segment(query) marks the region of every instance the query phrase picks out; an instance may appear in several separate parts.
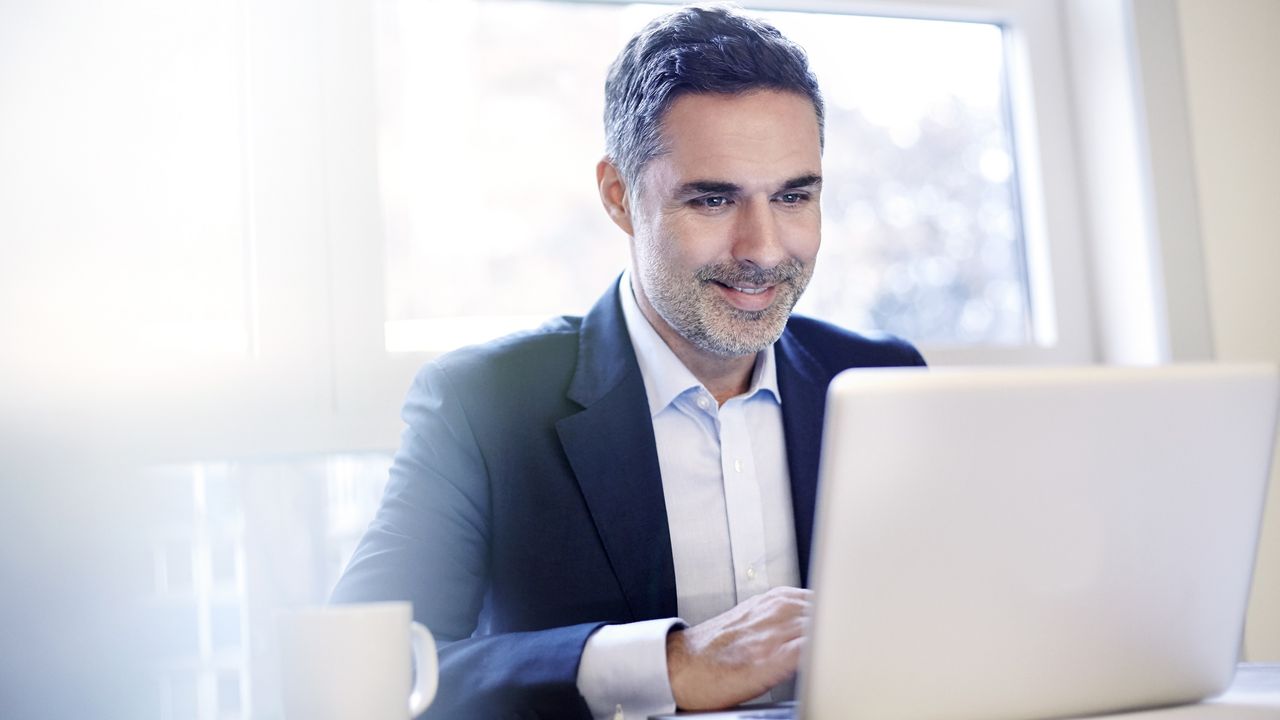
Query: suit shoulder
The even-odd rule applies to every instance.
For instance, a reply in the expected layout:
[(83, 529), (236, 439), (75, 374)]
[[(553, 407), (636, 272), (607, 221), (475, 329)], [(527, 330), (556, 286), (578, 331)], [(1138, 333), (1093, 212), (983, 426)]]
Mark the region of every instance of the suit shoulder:
[(926, 364), (922, 355), (910, 342), (889, 334), (861, 334), (840, 327), (831, 323), (802, 315), (793, 315), (788, 322), (787, 331), (799, 344), (825, 366), (837, 370), (853, 367), (876, 367), (917, 366)]
[(536, 381), (539, 385), (556, 384), (558, 378), (563, 378), (565, 383), (575, 367), (582, 317), (562, 316), (551, 319), (538, 328), (521, 331), (483, 343), (453, 350), (427, 363), (419, 372), (419, 377), (432, 372), (442, 372), (456, 386), (473, 390), (506, 388), (514, 384)]

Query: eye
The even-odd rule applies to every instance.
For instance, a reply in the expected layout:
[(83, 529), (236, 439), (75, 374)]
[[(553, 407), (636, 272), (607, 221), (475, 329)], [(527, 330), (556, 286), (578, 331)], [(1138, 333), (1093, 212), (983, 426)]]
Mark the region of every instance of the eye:
[(809, 197), (808, 193), (798, 192), (791, 192), (787, 193), (784, 193), (778, 196), (778, 200), (785, 205), (797, 205), (807, 201)]
[(706, 196), (695, 200), (694, 203), (701, 207), (712, 209), (721, 208), (731, 203), (730, 199), (724, 196)]

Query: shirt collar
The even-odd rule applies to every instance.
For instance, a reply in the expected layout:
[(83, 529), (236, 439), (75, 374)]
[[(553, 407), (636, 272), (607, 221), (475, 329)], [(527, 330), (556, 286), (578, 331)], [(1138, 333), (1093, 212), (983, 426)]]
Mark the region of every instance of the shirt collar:
[[(651, 325), (639, 307), (632, 290), (630, 269), (623, 273), (619, 283), (618, 290), (626, 327), (639, 364), (652, 416), (656, 416), (678, 397), (691, 389), (703, 389), (702, 385), (679, 359)], [(763, 391), (769, 392), (780, 405), (782, 398), (778, 389), (774, 346), (772, 344), (758, 354), (748, 389), (744, 396), (750, 398)]]

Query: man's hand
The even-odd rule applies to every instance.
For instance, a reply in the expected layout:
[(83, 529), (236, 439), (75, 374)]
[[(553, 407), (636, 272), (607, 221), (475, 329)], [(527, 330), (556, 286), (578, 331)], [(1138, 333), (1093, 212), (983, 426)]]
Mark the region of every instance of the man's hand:
[(753, 597), (729, 610), (696, 626), (671, 632), (667, 638), (667, 662), (672, 691), (678, 707), (685, 710), (720, 709), (744, 702), (760, 695), (793, 675), (797, 670), (804, 633), (807, 627), (812, 594), (810, 590), (786, 587), (778, 587)]

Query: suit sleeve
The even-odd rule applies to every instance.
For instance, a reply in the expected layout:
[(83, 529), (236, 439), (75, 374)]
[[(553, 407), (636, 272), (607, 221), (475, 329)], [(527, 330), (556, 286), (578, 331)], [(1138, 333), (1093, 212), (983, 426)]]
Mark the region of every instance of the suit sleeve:
[(587, 718), (591, 716), (575, 684), (583, 646), (600, 623), (591, 623), (537, 631), (474, 637), (489, 578), (490, 502), (488, 473), (464, 408), (443, 369), (431, 363), (417, 376), (402, 413), (407, 424), (380, 508), (332, 594), (333, 602), (408, 600), (413, 603), (414, 618), (431, 629), (440, 651), (440, 680), (438, 694), (424, 718), (514, 717)]

